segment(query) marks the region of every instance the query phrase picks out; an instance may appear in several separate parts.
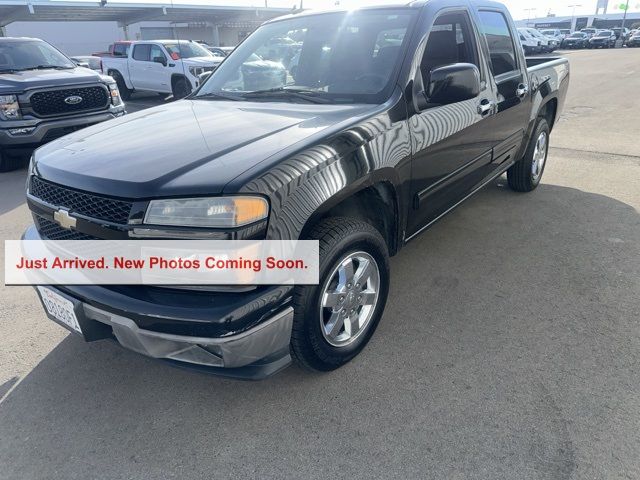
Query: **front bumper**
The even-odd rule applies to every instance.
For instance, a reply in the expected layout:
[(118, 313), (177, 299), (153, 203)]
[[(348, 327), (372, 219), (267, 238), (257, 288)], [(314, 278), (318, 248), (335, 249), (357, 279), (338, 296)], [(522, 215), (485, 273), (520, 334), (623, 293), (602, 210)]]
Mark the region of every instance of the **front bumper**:
[[(286, 367), (290, 363), (289, 346), (293, 318), (292, 297), (293, 287), (286, 285), (262, 286), (246, 291), (228, 291), (208, 292), (155, 287), (142, 285), (118, 286), (77, 285), (73, 286), (46, 286), (74, 304), (86, 341), (113, 339), (127, 349), (179, 365), (220, 375), (248, 379), (262, 379)], [(31, 226), (23, 233), (22, 240), (41, 240), (35, 227)]]
[[(65, 117), (61, 117), (44, 120), (36, 120), (4, 121), (0, 126), (0, 148), (5, 149), (22, 149), (35, 148), (40, 145), (82, 128), (121, 116), (125, 113), (125, 108), (123, 104), (122, 106), (112, 107), (108, 110), (99, 113), (87, 114)], [(9, 131), (21, 128), (27, 129), (27, 133), (13, 134)]]
[[(146, 356), (171, 362), (179, 366), (188, 367), (230, 377), (250, 379), (263, 379), (276, 373), (290, 364), (289, 345), (293, 321), (293, 307), (288, 307), (253, 328), (239, 334), (216, 338), (179, 335), (148, 330), (141, 328), (130, 318), (93, 306), (68, 295), (63, 290), (48, 285), (47, 288), (71, 301), (75, 306), (76, 315), (82, 328), (85, 340), (90, 341), (105, 339), (113, 339), (124, 348)], [(59, 323), (55, 318), (48, 315), (51, 319)]]

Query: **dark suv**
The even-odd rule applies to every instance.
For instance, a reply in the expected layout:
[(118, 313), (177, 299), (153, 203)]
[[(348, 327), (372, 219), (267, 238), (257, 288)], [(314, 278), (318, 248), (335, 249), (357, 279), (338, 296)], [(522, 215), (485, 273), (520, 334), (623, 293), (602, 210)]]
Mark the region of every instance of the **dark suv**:
[(26, 153), (30, 153), (35, 147), (84, 127), (123, 115), (126, 110), (115, 82), (112, 78), (79, 66), (55, 48), (42, 40), (30, 38), (0, 38), (0, 172), (19, 167)]

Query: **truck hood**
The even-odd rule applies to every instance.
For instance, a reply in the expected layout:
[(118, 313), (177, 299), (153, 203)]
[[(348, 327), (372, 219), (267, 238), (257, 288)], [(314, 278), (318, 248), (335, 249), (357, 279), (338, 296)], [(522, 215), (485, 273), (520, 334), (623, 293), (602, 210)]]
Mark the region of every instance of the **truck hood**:
[(220, 194), (229, 182), (250, 168), (291, 146), (331, 128), (338, 128), (346, 122), (356, 121), (375, 109), (375, 105), (317, 105), (263, 102), (243, 102), (187, 99), (142, 111), (86, 128), (41, 147), (35, 153), (35, 168), (38, 175), (53, 182), (79, 189), (123, 198), (140, 199), (153, 197)]
[(86, 83), (94, 83), (104, 78), (102, 75), (90, 69), (82, 67), (62, 70), (53, 69), (41, 70), (31, 70), (0, 74), (0, 94), (17, 93), (21, 93), (28, 89), (34, 88), (53, 87)]
[(217, 66), (222, 62), (223, 58), (221, 57), (191, 57), (193, 58), (183, 59), (184, 64), (188, 66)]

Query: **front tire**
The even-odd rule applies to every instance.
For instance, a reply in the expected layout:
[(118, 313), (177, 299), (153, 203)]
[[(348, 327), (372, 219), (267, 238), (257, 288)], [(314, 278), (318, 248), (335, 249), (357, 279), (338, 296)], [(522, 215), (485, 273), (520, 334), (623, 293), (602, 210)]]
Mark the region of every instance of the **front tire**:
[(190, 94), (192, 90), (190, 83), (184, 78), (179, 78), (174, 81), (172, 91), (174, 99), (178, 100), (183, 98)]
[(294, 320), (290, 348), (292, 358), (304, 368), (319, 371), (328, 371), (336, 369), (350, 361), (364, 349), (374, 332), (382, 316), (387, 299), (389, 284), (389, 259), (386, 243), (378, 231), (368, 223), (352, 218), (335, 217), (323, 221), (313, 228), (307, 239), (320, 240), (319, 285), (296, 286), (294, 293)]
[(548, 152), (550, 130), (547, 121), (543, 118), (539, 118), (524, 156), (507, 171), (508, 184), (512, 190), (520, 192), (529, 192), (535, 189), (539, 184), (543, 174), (546, 163)]

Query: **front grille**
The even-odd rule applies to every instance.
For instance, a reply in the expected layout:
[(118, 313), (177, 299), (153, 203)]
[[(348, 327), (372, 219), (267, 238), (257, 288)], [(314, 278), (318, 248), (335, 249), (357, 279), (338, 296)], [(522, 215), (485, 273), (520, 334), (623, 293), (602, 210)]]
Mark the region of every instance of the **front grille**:
[[(106, 88), (97, 86), (89, 87), (43, 91), (32, 94), (30, 98), (31, 108), (36, 115), (47, 116), (74, 113), (84, 111), (104, 109), (108, 107), (109, 97)], [(71, 97), (79, 97), (83, 100), (77, 103), (68, 103), (64, 101)]]
[(54, 240), (98, 240), (98, 238), (93, 236), (72, 230), (63, 228), (59, 225), (44, 218), (37, 216), (37, 229), (40, 235), (43, 239)]
[(132, 206), (131, 202), (87, 193), (65, 187), (44, 180), (32, 175), (29, 193), (35, 197), (40, 199), (56, 207), (62, 207), (76, 213), (89, 217), (118, 224), (127, 224)]

